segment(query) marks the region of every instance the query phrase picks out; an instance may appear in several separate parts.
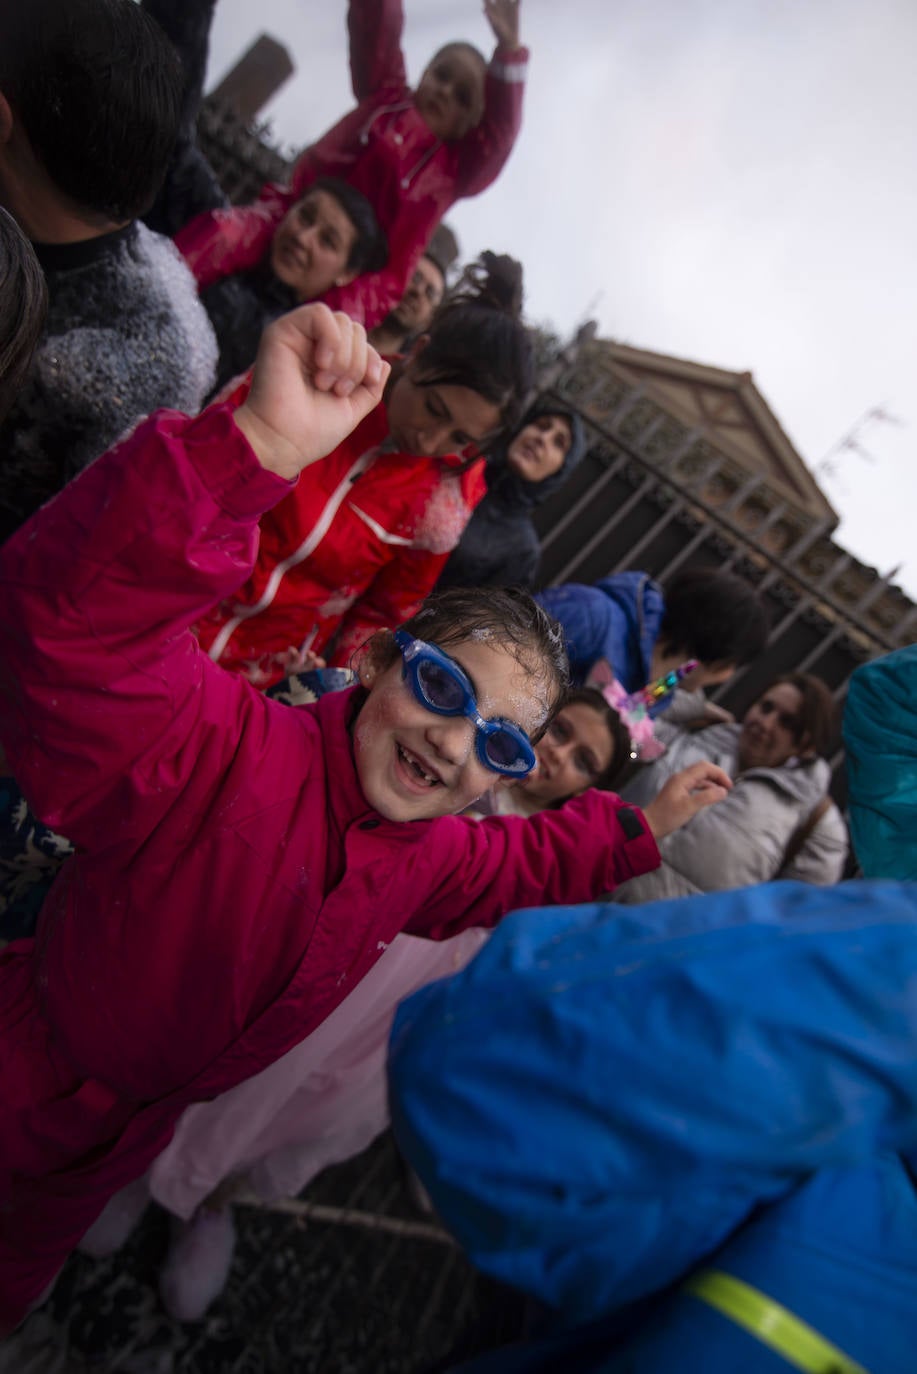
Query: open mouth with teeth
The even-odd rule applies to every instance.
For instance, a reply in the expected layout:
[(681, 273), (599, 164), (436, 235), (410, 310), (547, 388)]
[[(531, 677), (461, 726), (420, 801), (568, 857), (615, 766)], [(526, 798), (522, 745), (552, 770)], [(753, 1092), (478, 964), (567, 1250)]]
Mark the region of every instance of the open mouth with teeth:
[(396, 744), (397, 757), (403, 773), (409, 782), (424, 790), (444, 785), (439, 777), (425, 770), (419, 759), (408, 751), (400, 744)]

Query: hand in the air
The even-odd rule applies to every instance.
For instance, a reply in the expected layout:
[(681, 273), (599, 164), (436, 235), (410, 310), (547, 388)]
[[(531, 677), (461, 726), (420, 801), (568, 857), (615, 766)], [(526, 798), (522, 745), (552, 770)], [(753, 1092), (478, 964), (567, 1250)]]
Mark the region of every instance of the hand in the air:
[(307, 304), (283, 316), (270, 325), (263, 334), (248, 396), (233, 417), (265, 468), (292, 481), (302, 469), (333, 451), (381, 399), (390, 368), (367, 342), (364, 328), (342, 313), (333, 313), (323, 304)]
[(484, 13), (500, 46), (506, 49), (514, 49), (519, 47), (519, 22), (520, 0), (484, 0)]

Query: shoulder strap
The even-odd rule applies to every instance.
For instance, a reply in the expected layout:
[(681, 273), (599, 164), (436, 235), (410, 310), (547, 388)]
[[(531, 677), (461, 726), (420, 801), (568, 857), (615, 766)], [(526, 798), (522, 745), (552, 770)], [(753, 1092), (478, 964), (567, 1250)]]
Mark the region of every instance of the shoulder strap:
[(682, 1286), (683, 1291), (714, 1308), (754, 1338), (774, 1351), (790, 1366), (807, 1374), (869, 1374), (866, 1369), (789, 1310), (761, 1291), (724, 1271), (706, 1270), (691, 1276)]
[(779, 873), (796, 859), (820, 821), (828, 811), (832, 803), (830, 796), (826, 794), (792, 834), (789, 840), (777, 872)]

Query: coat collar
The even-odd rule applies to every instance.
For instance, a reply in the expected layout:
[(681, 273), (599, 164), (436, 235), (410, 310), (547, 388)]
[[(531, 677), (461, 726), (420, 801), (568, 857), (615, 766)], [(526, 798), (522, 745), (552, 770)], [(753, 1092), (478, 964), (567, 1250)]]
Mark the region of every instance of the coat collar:
[(331, 692), (320, 698), (313, 708), (316, 712), (322, 737), (326, 771), (328, 805), (334, 821), (342, 834), (352, 823), (378, 815), (367, 802), (362, 792), (356, 771), (351, 730), (356, 695), (361, 689), (355, 686), (342, 691)]

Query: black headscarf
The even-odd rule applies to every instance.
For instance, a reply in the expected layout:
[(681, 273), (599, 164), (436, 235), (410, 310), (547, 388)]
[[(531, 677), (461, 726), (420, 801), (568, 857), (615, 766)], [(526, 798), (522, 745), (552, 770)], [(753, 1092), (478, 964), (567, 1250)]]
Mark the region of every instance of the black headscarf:
[[(561, 488), (584, 456), (586, 449), (586, 440), (582, 423), (578, 415), (555, 402), (539, 401), (526, 414), (510, 437), (500, 442), (488, 460), (485, 476), (488, 490), (487, 500), (491, 499), (505, 510), (530, 510), (541, 504)], [(543, 416), (560, 416), (568, 421), (571, 431), (571, 442), (563, 463), (555, 473), (538, 483), (526, 481), (511, 470), (507, 462), (508, 451), (518, 434)]]
[[(586, 452), (585, 432), (579, 416), (556, 402), (543, 401), (532, 407), (509, 438), (501, 442), (488, 460), (485, 474), (487, 493), (473, 513), (460, 543), (450, 556), (436, 589), (452, 586), (475, 586), (534, 585), (540, 554), (538, 539), (530, 517), (532, 510), (560, 489)], [(558, 415), (568, 420), (571, 430), (571, 443), (563, 463), (556, 473), (538, 483), (526, 481), (511, 470), (507, 462), (507, 453), (514, 439), (525, 427), (544, 415)]]

